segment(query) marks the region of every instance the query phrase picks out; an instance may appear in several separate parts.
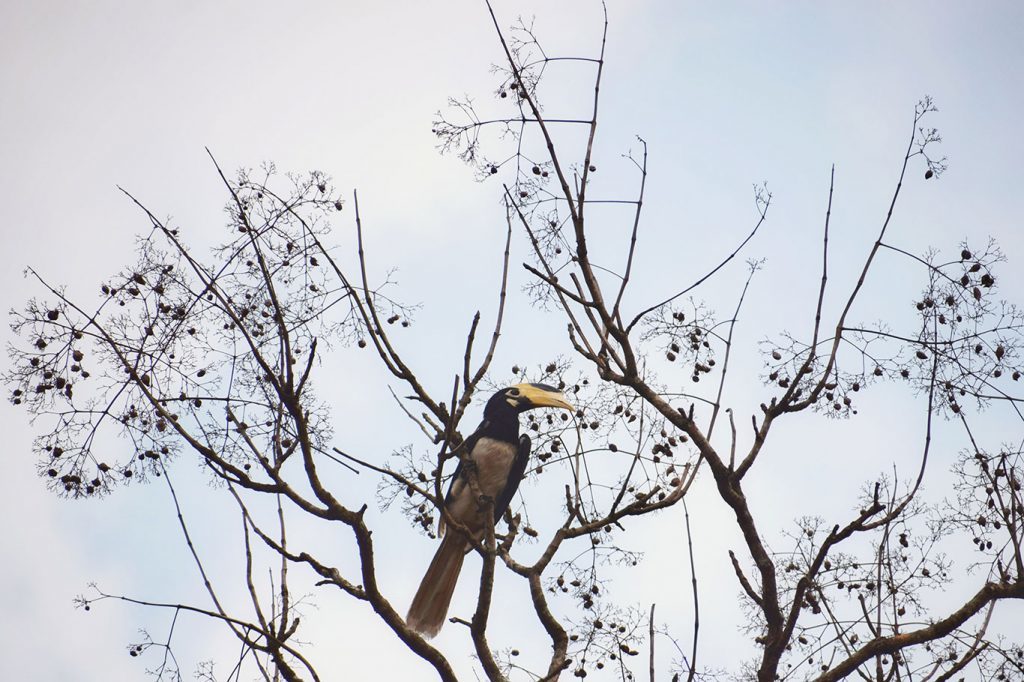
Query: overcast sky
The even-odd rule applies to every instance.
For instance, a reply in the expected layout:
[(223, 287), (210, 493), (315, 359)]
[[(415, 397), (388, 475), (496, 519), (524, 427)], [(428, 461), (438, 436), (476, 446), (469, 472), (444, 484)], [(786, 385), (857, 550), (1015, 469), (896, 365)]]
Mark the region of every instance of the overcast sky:
[[(0, 219), (5, 268), (0, 273), (0, 303), (11, 309), (38, 292), (22, 272), (27, 265), (91, 302), (102, 280), (130, 262), (134, 236), (147, 228), (145, 219), (116, 188), (120, 184), (200, 246), (218, 238), (225, 198), (204, 146), (228, 169), (274, 161), (282, 171), (323, 170), (346, 195), (358, 188), (375, 271), (398, 268), (399, 298), (425, 305), (402, 345), (427, 382), (442, 393), (461, 364), (461, 343), (474, 310), (491, 311), (504, 232), (497, 184), (477, 184), (463, 163), (437, 153), (430, 122), (451, 95), (487, 98), (496, 86), (488, 67), (501, 59), (493, 28), (481, 1), (132, 3), (4, 2), (0, 8)], [(650, 172), (636, 287), (628, 303), (636, 311), (694, 276), (746, 234), (754, 220), (751, 185), (766, 181), (775, 198), (768, 222), (747, 255), (768, 258), (748, 305), (731, 404), (745, 416), (767, 395), (757, 385), (757, 342), (786, 328), (798, 328), (816, 292), (816, 260), (831, 165), (837, 166), (833, 219), (836, 287), (849, 286), (887, 208), (918, 98), (932, 95), (950, 169), (940, 180), (923, 181), (923, 167), (914, 167), (894, 220), (892, 241), (920, 254), (930, 245), (954, 253), (962, 240), (998, 239), (1010, 261), (999, 279), (1005, 296), (1024, 300), (1024, 240), (1019, 213), (1024, 10), (1020, 2), (658, 2), (609, 0), (610, 25), (594, 192), (619, 199), (635, 179), (621, 156), (645, 137), (650, 146)], [(108, 590), (156, 600), (204, 602), (200, 581), (177, 534), (163, 485), (134, 486), (101, 501), (63, 502), (45, 491), (30, 450), (33, 431), (25, 413), (5, 402), (0, 408), (5, 437), (5, 490), (0, 505), (8, 545), (0, 567), (0, 678), (44, 680), (142, 679), (147, 662), (128, 657), (125, 646), (142, 626), (162, 637), (168, 616), (108, 602), (85, 614), (70, 603), (93, 580)], [(924, 410), (902, 395), (883, 393), (851, 423), (802, 417), (786, 427), (750, 492), (777, 530), (803, 512), (837, 519), (854, 505), (858, 484), (895, 464), (913, 468)], [(422, 679), (431, 671), (391, 639), (367, 610), (321, 591), (303, 632), (328, 679)], [(342, 446), (380, 458), (417, 437), (391, 406), (381, 372), (341, 349), (324, 367)], [(713, 665), (728, 665), (738, 619), (735, 583), (723, 572), (729, 520), (701, 479), (689, 501), (710, 609), (703, 614)], [(635, 546), (668, 532), (677, 542), (655, 544), (634, 582), (620, 586), (627, 602), (658, 605), (665, 624), (687, 638), (690, 615), (677, 514), (635, 531)], [(601, 16), (593, 1), (556, 2), (497, 2), (503, 24), (531, 15), (549, 54), (596, 54)], [(496, 363), (495, 381), (509, 380), (508, 368), (569, 353), (559, 318), (529, 309), (518, 289), (527, 279), (517, 267), (505, 343)], [(238, 564), (237, 548), (219, 539), (236, 533), (237, 520), (187, 461), (173, 472), (189, 490), (184, 512), (204, 520), (196, 539), (226, 581)], [(386, 513), (379, 537), (382, 585), (403, 610), (434, 546)], [(907, 311), (924, 273), (887, 261), (857, 312), (863, 320)], [(175, 635), (187, 678), (198, 659), (230, 660), (233, 644), (225, 634), (192, 620)], [(743, 283), (739, 264), (705, 294), (725, 313)], [(550, 101), (570, 108), (574, 83), (586, 86), (589, 73), (581, 68)], [(960, 445), (940, 443), (937, 482)], [(338, 244), (351, 239), (351, 212), (336, 222)], [(814, 486), (829, 473), (841, 473), (849, 488)], [(809, 493), (795, 507), (790, 487), (803, 476)], [(373, 486), (365, 474), (352, 484), (373, 505)], [(507, 643), (515, 624), (496, 624), (496, 647)], [(464, 580), (455, 605), (468, 605), (472, 580)], [(513, 264), (526, 260), (525, 241), (516, 240)], [(612, 241), (623, 223), (600, 222)], [(440, 642), (454, 644), (461, 633), (445, 631)]]

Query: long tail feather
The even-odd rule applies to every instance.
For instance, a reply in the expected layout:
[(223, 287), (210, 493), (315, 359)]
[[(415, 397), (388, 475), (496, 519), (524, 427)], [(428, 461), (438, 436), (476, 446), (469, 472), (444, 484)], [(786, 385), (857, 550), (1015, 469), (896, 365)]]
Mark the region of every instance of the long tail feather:
[(444, 622), (462, 566), (465, 554), (466, 542), (458, 533), (450, 532), (445, 535), (424, 576), (409, 609), (406, 620), (409, 627), (428, 638), (434, 637), (440, 630)]

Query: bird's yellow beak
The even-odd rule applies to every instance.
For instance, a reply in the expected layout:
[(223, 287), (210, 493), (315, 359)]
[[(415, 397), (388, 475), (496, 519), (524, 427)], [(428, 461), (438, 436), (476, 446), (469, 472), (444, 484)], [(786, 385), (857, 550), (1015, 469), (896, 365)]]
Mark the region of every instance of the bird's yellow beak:
[(565, 409), (571, 411), (575, 411), (575, 408), (566, 400), (564, 395), (558, 390), (550, 386), (539, 384), (523, 383), (513, 387), (519, 390), (520, 394), (529, 404), (531, 408), (546, 407), (552, 407)]

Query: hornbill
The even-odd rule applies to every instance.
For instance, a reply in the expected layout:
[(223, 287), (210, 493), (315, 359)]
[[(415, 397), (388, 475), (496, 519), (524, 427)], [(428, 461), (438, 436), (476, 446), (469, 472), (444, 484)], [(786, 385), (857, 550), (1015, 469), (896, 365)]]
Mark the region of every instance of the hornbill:
[[(441, 515), (440, 530), (443, 538), (420, 584), (406, 617), (407, 626), (429, 638), (435, 636), (443, 625), (465, 555), (470, 550), (471, 544), (464, 531), (470, 532), (476, 542), (483, 537), (488, 516), (488, 505), (474, 494), (474, 484), (479, 495), (493, 500), (492, 522), (497, 523), (507, 508), (525, 473), (530, 454), (531, 441), (528, 435), (519, 435), (518, 414), (528, 410), (541, 407), (573, 408), (556, 388), (542, 384), (523, 383), (497, 391), (485, 405), (483, 421), (474, 433), (467, 438), (460, 448), (465, 454), (455, 471), (443, 504), (447, 514), (466, 531), (453, 527), (445, 534), (445, 514)], [(466, 459), (472, 462), (475, 473), (475, 485), (464, 465)]]

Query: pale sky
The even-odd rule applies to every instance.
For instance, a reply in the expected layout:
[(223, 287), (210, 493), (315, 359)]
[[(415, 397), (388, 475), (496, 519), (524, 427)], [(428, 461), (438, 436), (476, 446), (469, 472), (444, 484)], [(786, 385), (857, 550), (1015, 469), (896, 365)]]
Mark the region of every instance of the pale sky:
[[(504, 228), (496, 183), (477, 184), (461, 161), (437, 153), (430, 122), (451, 95), (487, 99), (495, 85), (488, 67), (502, 58), (485, 6), (476, 0), (368, 2), (89, 3), (9, 0), (0, 6), (0, 219), (6, 266), (0, 274), (2, 308), (17, 307), (37, 291), (22, 273), (27, 265), (89, 302), (104, 278), (130, 263), (134, 235), (146, 230), (146, 220), (115, 187), (124, 186), (159, 216), (169, 216), (196, 245), (212, 243), (222, 229), (224, 194), (204, 147), (227, 169), (273, 161), (283, 171), (323, 170), (347, 196), (357, 188), (376, 272), (397, 268), (399, 299), (424, 305), (402, 349), (440, 395), (461, 366), (462, 343), (474, 310), (492, 311)], [(637, 310), (689, 281), (738, 242), (754, 222), (751, 185), (766, 181), (775, 198), (768, 222), (745, 255), (768, 259), (748, 303), (729, 401), (743, 421), (769, 393), (759, 386), (758, 341), (785, 329), (804, 329), (816, 289), (818, 248), (831, 167), (835, 163), (833, 306), (850, 285), (887, 208), (918, 98), (931, 94), (940, 110), (927, 122), (940, 130), (950, 169), (940, 180), (923, 181), (923, 167), (912, 171), (893, 224), (892, 241), (916, 253), (997, 237), (1009, 259), (1000, 280), (1004, 297), (1024, 301), (1024, 238), (1019, 215), (1024, 8), (1019, 2), (609, 2), (610, 25), (594, 191), (609, 197), (632, 193), (635, 179), (622, 157), (641, 135), (650, 144), (650, 171), (635, 288), (627, 304)], [(129, 658), (125, 646), (143, 626), (160, 638), (169, 626), (169, 615), (107, 602), (84, 614), (70, 600), (94, 581), (106, 590), (154, 600), (205, 602), (161, 483), (130, 487), (100, 501), (59, 501), (36, 476), (26, 412), (3, 402), (6, 489), (0, 505), (8, 545), (0, 569), (0, 679), (45, 680), (143, 679), (155, 660)], [(838, 520), (854, 506), (859, 484), (895, 466), (907, 476), (915, 466), (925, 409), (897, 391), (880, 391), (855, 420), (837, 423), (803, 415), (778, 431), (771, 458), (748, 484), (773, 538), (799, 514)], [(431, 669), (401, 647), (367, 609), (320, 590), (302, 630), (324, 679), (431, 679)], [(340, 447), (380, 459), (405, 444), (427, 447), (391, 404), (380, 368), (341, 347), (320, 370)], [(740, 617), (724, 551), (738, 545), (725, 509), (702, 478), (689, 498), (705, 603), (701, 616), (708, 665), (730, 666)], [(630, 534), (634, 547), (650, 550), (640, 570), (619, 584), (622, 603), (657, 604), (660, 619), (685, 641), (692, 623), (678, 508)], [(507, 369), (570, 354), (558, 316), (530, 309), (520, 291), (527, 244), (519, 235), (513, 247), (513, 298), (494, 380), (512, 379)], [(173, 469), (189, 517), (199, 520), (196, 540), (226, 588), (238, 571), (237, 515), (184, 458)], [(587, 0), (496, 3), (503, 24), (532, 15), (549, 54), (594, 54), (599, 39), (600, 7)], [(392, 512), (376, 515), (380, 583), (403, 611), (435, 546)], [(864, 320), (906, 313), (924, 274), (889, 260), (857, 310)], [(224, 631), (194, 619), (178, 625), (175, 643), (187, 680), (197, 661), (215, 658), (223, 675), (236, 647)], [(295, 535), (352, 564), (347, 534), (296, 522)], [(745, 274), (739, 262), (702, 293), (723, 317), (730, 311)], [(519, 633), (512, 616), (494, 625), (493, 644), (548, 652), (541, 632)], [(933, 501), (959, 446), (954, 428), (940, 427)], [(366, 473), (336, 479), (372, 506), (375, 484)], [(467, 612), (476, 564), (469, 561), (453, 609)], [(352, 244), (352, 213), (346, 211), (335, 222), (337, 244)], [(449, 626), (437, 641), (460, 651), (462, 634)], [(992, 433), (1014, 437), (1020, 427), (991, 418)], [(552, 108), (573, 105), (572, 89), (551, 94)], [(515, 615), (525, 592), (498, 596)], [(523, 490), (542, 499), (554, 479)], [(470, 658), (455, 655), (459, 670), (472, 680)], [(806, 493), (793, 499), (791, 480), (806, 481)], [(1020, 605), (1010, 605), (1003, 618), (1024, 619)], [(614, 216), (597, 225), (619, 235)]]

